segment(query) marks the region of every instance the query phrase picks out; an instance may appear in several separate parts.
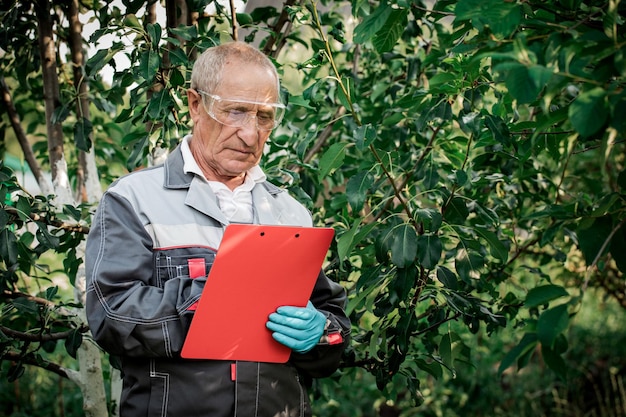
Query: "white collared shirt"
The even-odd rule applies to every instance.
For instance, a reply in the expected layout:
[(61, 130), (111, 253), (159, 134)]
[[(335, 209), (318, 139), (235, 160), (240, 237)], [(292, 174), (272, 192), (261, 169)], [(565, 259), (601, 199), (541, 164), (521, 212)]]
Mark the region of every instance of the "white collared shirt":
[(189, 145), (189, 141), (192, 135), (188, 135), (183, 138), (181, 145), (181, 149), (184, 163), (183, 169), (185, 173), (192, 173), (200, 177), (208, 183), (216, 196), (221, 210), (229, 221), (239, 223), (254, 223), (254, 212), (251, 192), (255, 185), (266, 180), (266, 176), (262, 170), (258, 165), (254, 166), (246, 172), (243, 184), (231, 191), (226, 185), (218, 181), (208, 181), (192, 155)]

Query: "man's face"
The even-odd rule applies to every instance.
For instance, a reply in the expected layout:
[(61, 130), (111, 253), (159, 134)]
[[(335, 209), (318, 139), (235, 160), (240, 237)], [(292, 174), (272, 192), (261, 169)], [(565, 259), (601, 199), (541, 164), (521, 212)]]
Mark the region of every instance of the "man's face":
[[(203, 103), (201, 94), (194, 90), (189, 90), (188, 95), (189, 107), (194, 126), (190, 147), (196, 161), (208, 179), (236, 185), (241, 180), (244, 173), (259, 162), (266, 141), (272, 131), (257, 129), (256, 118), (250, 118), (249, 122), (239, 127), (226, 126), (210, 116), (207, 112), (211, 98), (205, 96), (206, 109)], [(269, 103), (277, 103), (276, 88), (277, 81), (271, 72), (264, 68), (243, 63), (230, 62), (225, 65), (222, 79), (216, 91), (209, 92), (224, 99)], [(219, 102), (215, 102), (213, 107), (217, 107)]]

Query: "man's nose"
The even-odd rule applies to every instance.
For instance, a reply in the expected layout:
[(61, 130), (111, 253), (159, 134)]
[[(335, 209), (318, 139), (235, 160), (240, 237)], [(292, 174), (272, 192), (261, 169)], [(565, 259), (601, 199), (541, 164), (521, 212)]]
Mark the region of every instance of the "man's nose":
[(239, 136), (242, 140), (247, 146), (251, 147), (255, 145), (258, 139), (259, 131), (257, 124), (257, 119), (256, 115), (250, 114), (243, 124), (239, 127)]

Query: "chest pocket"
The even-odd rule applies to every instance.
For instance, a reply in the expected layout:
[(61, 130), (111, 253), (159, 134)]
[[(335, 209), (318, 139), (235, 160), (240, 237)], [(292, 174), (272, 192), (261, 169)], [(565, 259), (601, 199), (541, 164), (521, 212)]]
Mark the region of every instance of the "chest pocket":
[[(215, 258), (215, 251), (209, 248), (190, 247), (185, 248), (165, 249), (154, 251), (154, 285), (158, 287), (162, 288), (167, 281), (174, 278), (196, 278), (201, 275), (206, 276), (212, 265)], [(192, 270), (190, 275), (190, 264)]]

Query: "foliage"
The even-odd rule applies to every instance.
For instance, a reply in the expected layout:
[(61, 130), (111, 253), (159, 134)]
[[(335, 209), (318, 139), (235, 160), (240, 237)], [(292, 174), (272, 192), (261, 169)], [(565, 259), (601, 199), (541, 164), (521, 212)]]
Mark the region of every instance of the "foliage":
[[(308, 86), (294, 101), (308, 106), (288, 118), (289, 136), (274, 136), (274, 150), (296, 150), (298, 180), (319, 210), (319, 217), (339, 230), (334, 271), (351, 289), (350, 312), (358, 330), (347, 365), (360, 365), (374, 374), (380, 390), (401, 386), (416, 394), (421, 374), (439, 377), (445, 369), (453, 372), (459, 361), (471, 360), (466, 344), (446, 323), (453, 320), (462, 321), (473, 334), (483, 326), (489, 336), (504, 325), (519, 329), (521, 340), (501, 361), (501, 371), (515, 364), (522, 368), (539, 348), (547, 365), (565, 379), (567, 371), (562, 355), (567, 349), (566, 330), (588, 284), (602, 285), (607, 276), (624, 274), (619, 254), (624, 253), (624, 187), (623, 70), (624, 32), (617, 2), (580, 2), (564, 10), (559, 2), (437, 1), (432, 10), (417, 4), (385, 4), (370, 9), (368, 3), (354, 2), (351, 11), (361, 19), (350, 44), (326, 28), (342, 28), (339, 16), (330, 14), (318, 17), (315, 9), (307, 9), (308, 22), (318, 29), (319, 38), (309, 41), (315, 58), (300, 66)], [(303, 155), (330, 121), (333, 131), (319, 159), (303, 162)], [(330, 65), (329, 77), (319, 76)], [(341, 105), (347, 114), (337, 118)]]
[[(36, 365), (63, 374), (56, 364), (48, 362), (41, 354), (45, 352), (49, 354), (55, 351), (58, 341), (63, 341), (68, 355), (75, 358), (86, 328), (75, 321), (77, 305), (64, 300), (53, 277), (59, 275), (70, 279), (64, 286), (73, 285), (77, 270), (82, 261), (77, 255), (76, 246), (84, 237), (87, 226), (78, 224), (86, 214), (74, 207), (66, 206), (59, 212), (47, 197), (39, 196), (33, 197), (20, 187), (10, 169), (0, 163), (0, 194), (3, 198), (0, 220), (0, 255), (4, 267), (0, 273), (0, 286), (3, 298), (0, 328), (0, 350), (2, 358), (12, 362), (6, 373), (8, 381), (14, 381), (24, 373), (26, 365)], [(46, 254), (52, 252), (64, 255), (61, 265), (51, 264)]]
[[(499, 372), (527, 366), (538, 351), (548, 367), (565, 381), (571, 371), (564, 358), (570, 348), (568, 331), (589, 287), (600, 287), (609, 297), (623, 295), (626, 245), (626, 171), (624, 165), (626, 53), (623, 4), (616, 0), (565, 0), (537, 1), (461, 0), (353, 2), (289, 2), (281, 11), (268, 6), (239, 14), (231, 21), (229, 11), (217, 5), (215, 14), (202, 13), (205, 1), (187, 4), (199, 17), (187, 25), (165, 28), (139, 14), (144, 1), (128, 1), (124, 11), (110, 4), (93, 5), (93, 19), (100, 27), (88, 41), (94, 45), (105, 35), (131, 39), (131, 47), (118, 40), (92, 54), (85, 66), (92, 102), (102, 123), (91, 123), (105, 185), (116, 175), (114, 165), (124, 153), (128, 170), (143, 165), (156, 148), (171, 148), (189, 128), (184, 99), (194, 55), (211, 45), (229, 39), (235, 24), (275, 60), (285, 79), (284, 99), (289, 108), (283, 127), (274, 132), (262, 165), (273, 180), (288, 188), (312, 209), (317, 223), (334, 227), (337, 232), (327, 272), (350, 290), (348, 310), (354, 326), (353, 344), (345, 356), (341, 373), (368, 382), (370, 377), (388, 399), (422, 401), (422, 381), (456, 374), (474, 359), (466, 334), (496, 337), (504, 328), (515, 330), (516, 344), (499, 358)], [(39, 227), (36, 241), (22, 226), (31, 213), (50, 212), (47, 199), (25, 197), (10, 184), (3, 194), (15, 196), (2, 209), (2, 261), (7, 272), (2, 288), (14, 292), (17, 275), (29, 286), (37, 248), (70, 253), (78, 238), (62, 229)], [(27, 2), (3, 12), (2, 47), (7, 52), (0, 63), (14, 84), (23, 118), (34, 117), (28, 133), (35, 135), (42, 120), (34, 115), (33, 99), (41, 96), (41, 82), (36, 76), (39, 63), (32, 41), (33, 20), (19, 18), (32, 13)], [(84, 121), (72, 114), (73, 86), (64, 84), (67, 99), (54, 120), (64, 124), (68, 142), (86, 148)], [(114, 58), (122, 53), (131, 62), (130, 68), (117, 68)], [(102, 83), (102, 70), (113, 67), (112, 86)], [(47, 330), (31, 323), (22, 330), (39, 334)], [(66, 246), (49, 246), (49, 238), (68, 239)], [(26, 216), (15, 210), (16, 204), (27, 205)], [(374, 386), (362, 385), (364, 397)], [(3, 306), (16, 304), (3, 296)], [(278, 24), (289, 19), (289, 30)], [(13, 48), (16, 40), (28, 47)]]

